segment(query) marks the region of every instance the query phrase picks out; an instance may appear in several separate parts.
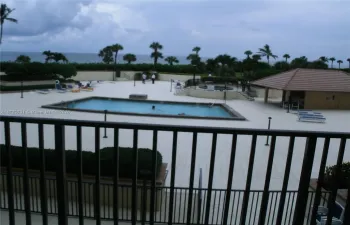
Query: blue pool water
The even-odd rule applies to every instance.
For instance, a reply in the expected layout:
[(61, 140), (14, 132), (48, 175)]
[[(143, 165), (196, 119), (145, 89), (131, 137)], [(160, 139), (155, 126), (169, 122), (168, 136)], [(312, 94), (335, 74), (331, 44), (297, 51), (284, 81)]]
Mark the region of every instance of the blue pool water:
[[(235, 116), (227, 112), (222, 106), (214, 106), (210, 107), (210, 105), (191, 104), (171, 103), (164, 103), (149, 101), (137, 101), (109, 99), (90, 99), (86, 100), (80, 101), (73, 103), (69, 103), (67, 106), (72, 109), (99, 110), (105, 110), (124, 113), (152, 114), (165, 115), (178, 115), (184, 113), (188, 116), (207, 117), (233, 118)], [(152, 106), (156, 106), (153, 111)]]

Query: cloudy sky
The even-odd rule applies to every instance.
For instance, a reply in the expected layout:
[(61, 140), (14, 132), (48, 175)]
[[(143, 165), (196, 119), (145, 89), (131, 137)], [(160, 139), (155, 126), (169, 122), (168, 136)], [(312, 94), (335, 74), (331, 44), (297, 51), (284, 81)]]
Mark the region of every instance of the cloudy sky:
[(273, 1), (253, 0), (238, 1), (234, 0), (117, 0), (110, 1), (101, 0), (1, 0), (11, 8), (16, 8), (11, 16), (19, 20), (18, 24), (5, 23), (4, 28), (4, 39), (1, 47), (3, 51), (30, 51), (39, 52), (46, 50), (65, 52), (71, 52), (94, 53), (105, 46), (118, 42), (124, 46), (124, 53), (129, 52), (137, 54), (150, 54), (149, 44), (154, 41), (160, 42), (164, 47), (163, 54), (168, 55), (187, 55), (195, 45), (202, 48), (201, 55), (209, 57), (225, 53), (241, 58), (246, 50), (256, 51), (265, 44), (269, 44), (275, 54), (280, 56), (288, 52), (293, 58), (305, 55), (310, 59), (316, 59), (320, 56), (335, 57), (344, 61), (350, 57), (350, 0), (277, 0)]

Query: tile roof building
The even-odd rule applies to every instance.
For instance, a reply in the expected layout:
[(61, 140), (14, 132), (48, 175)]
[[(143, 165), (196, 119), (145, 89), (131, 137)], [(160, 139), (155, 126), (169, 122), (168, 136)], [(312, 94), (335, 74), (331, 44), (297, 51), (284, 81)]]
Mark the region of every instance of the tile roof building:
[(298, 101), (304, 109), (350, 109), (350, 75), (342, 71), (337, 70), (305, 69), (296, 69), (253, 81), (251, 84), (256, 86), (265, 87), (265, 102), (267, 102), (268, 94), (268, 89), (274, 89), (283, 90), (283, 94), (282, 101)]

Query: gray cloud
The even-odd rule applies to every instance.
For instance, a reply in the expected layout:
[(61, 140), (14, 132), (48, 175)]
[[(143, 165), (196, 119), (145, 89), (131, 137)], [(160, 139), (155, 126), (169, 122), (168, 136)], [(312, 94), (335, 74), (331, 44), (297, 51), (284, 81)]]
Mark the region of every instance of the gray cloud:
[(197, 0), (176, 1), (166, 0), (120, 0), (116, 1), (96, 0), (76, 0), (72, 1), (64, 0), (29, 0), (25, 2), (17, 0), (6, 0), (9, 6), (16, 9), (12, 16), (19, 20), (18, 24), (5, 23), (3, 50), (19, 51), (39, 51), (50, 49), (57, 51), (82, 52), (96, 52), (104, 46), (114, 43), (120, 43), (124, 46), (125, 52), (132, 52), (142, 54), (150, 54), (149, 44), (153, 41), (160, 41), (164, 47), (164, 55), (187, 55), (191, 50), (193, 46), (202, 46), (201, 54), (205, 56), (212, 56), (216, 54), (226, 53), (239, 57), (243, 57), (243, 52), (249, 49), (254, 52), (265, 44), (269, 44), (276, 55), (288, 53), (294, 57), (305, 55), (311, 59), (315, 59), (322, 55), (331, 56), (345, 59), (349, 57), (350, 47), (349, 17), (350, 5), (349, 1), (277, 1), (249, 0), (245, 1)]

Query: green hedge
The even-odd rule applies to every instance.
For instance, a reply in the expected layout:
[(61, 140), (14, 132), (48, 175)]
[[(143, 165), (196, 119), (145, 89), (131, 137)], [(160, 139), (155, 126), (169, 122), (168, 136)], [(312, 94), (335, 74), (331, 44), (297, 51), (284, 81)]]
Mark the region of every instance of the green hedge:
[(342, 189), (348, 188), (348, 187), (350, 183), (350, 162), (344, 162), (341, 166), (339, 177), (339, 179), (338, 181), (335, 177), (336, 165), (332, 166), (326, 167), (325, 173), (324, 182), (322, 186), (326, 189), (330, 189), (331, 188), (335, 185), (337, 185), (337, 188)]
[(37, 75), (28, 76), (20, 75), (3, 75), (1, 76), (0, 77), (0, 81), (18, 82), (21, 81), (39, 81), (48, 80), (52, 80), (56, 79), (56, 77), (52, 75), (53, 76), (47, 75), (49, 76)]
[[(119, 147), (119, 178), (132, 178), (134, 166), (133, 153), (133, 149), (131, 148)], [(113, 159), (114, 147), (107, 147), (100, 150), (100, 154), (101, 176), (108, 177), (113, 176), (114, 166)], [(143, 171), (145, 170), (152, 171), (152, 150), (148, 149), (138, 149), (138, 177), (140, 179), (151, 179), (152, 175), (144, 175), (139, 173), (139, 171)], [(83, 151), (82, 157), (83, 163), (83, 175), (95, 175), (95, 153), (93, 152)], [(65, 150), (66, 158), (66, 172), (68, 173), (77, 174), (78, 170), (77, 155), (77, 151), (73, 150)], [(28, 148), (28, 167), (32, 170), (40, 170), (40, 150), (37, 148)], [(56, 172), (57, 157), (55, 151), (50, 149), (45, 149), (45, 161), (46, 171)], [(12, 164), (13, 168), (23, 168), (23, 151), (22, 147), (16, 146), (11, 146), (12, 160)], [(2, 168), (7, 166), (7, 152), (4, 145), (0, 145), (1, 164)], [(162, 156), (157, 150), (157, 162), (156, 171), (158, 176), (162, 163)]]
[(0, 85), (0, 91), (4, 92), (17, 91), (25, 90), (29, 90), (46, 89), (51, 89), (55, 88), (55, 85), (53, 84), (48, 84), (43, 85), (35, 85), (27, 86), (23, 86), (23, 88), (20, 86), (6, 86)]
[(63, 78), (68, 78), (76, 76), (77, 72), (76, 68), (73, 64), (50, 63), (42, 63), (35, 62), (31, 63), (6, 63), (5, 65), (1, 65), (1, 70), (6, 73), (6, 77), (0, 79), (5, 79), (9, 81), (34, 80), (42, 80), (55, 79), (60, 77)]

